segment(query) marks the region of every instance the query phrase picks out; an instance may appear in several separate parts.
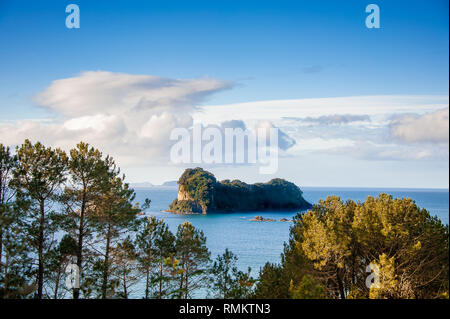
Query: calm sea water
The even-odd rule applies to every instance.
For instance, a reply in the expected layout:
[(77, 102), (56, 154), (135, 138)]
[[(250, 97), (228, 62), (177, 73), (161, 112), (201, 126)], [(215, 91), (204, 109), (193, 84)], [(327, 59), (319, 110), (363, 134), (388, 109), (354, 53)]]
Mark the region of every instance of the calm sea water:
[[(279, 262), (284, 243), (289, 237), (290, 222), (256, 222), (250, 221), (255, 215), (260, 215), (266, 218), (292, 218), (297, 212), (263, 212), (214, 214), (206, 215), (179, 215), (163, 212), (177, 195), (177, 187), (158, 188), (136, 189), (137, 200), (143, 202), (144, 197), (151, 199), (151, 206), (147, 214), (164, 219), (172, 231), (176, 232), (177, 226), (187, 220), (204, 232), (207, 238), (207, 245), (213, 257), (223, 253), (227, 247), (239, 257), (238, 267), (244, 271), (250, 266), (254, 275), (258, 274), (259, 270), (267, 261), (274, 262)], [(316, 188), (304, 187), (303, 189), (305, 199), (312, 203), (316, 203), (319, 199), (323, 199), (330, 195), (336, 195), (345, 200), (349, 199), (364, 201), (367, 196), (376, 196), (382, 192), (391, 194), (395, 197), (402, 198), (406, 197), (414, 199), (419, 206), (425, 208), (433, 215), (437, 216), (447, 225), (449, 220), (449, 189), (417, 189), (333, 188)]]

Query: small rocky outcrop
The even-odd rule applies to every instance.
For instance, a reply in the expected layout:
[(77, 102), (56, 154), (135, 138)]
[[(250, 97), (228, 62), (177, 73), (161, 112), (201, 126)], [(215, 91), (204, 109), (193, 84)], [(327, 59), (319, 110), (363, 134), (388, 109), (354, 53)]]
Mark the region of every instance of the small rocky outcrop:
[(267, 222), (272, 221), (276, 221), (275, 219), (265, 218), (264, 218), (261, 216), (256, 216), (252, 219), (250, 220), (253, 221), (263, 221)]
[[(277, 220), (269, 218), (265, 218), (261, 216), (256, 216), (252, 219), (249, 220), (252, 221), (258, 221), (269, 222), (273, 222), (277, 221)], [(285, 218), (282, 218), (278, 221), (283, 222), (291, 222), (294, 220), (290, 220)]]

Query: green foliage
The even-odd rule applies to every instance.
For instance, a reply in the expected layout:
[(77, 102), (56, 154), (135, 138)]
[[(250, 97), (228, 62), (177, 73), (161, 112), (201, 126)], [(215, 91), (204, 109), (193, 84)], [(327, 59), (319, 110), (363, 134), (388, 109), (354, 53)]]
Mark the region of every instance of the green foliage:
[[(381, 194), (375, 198), (368, 196), (365, 202), (359, 203), (351, 201), (343, 202), (337, 197), (331, 196), (315, 205), (313, 209), (302, 215), (298, 215), (292, 228), (289, 246), (285, 248), (282, 266), (275, 271), (269, 267), (262, 270), (256, 293), (266, 298), (272, 284), (285, 287), (286, 277), (292, 280), (289, 291), (293, 298), (317, 298), (321, 297), (334, 298), (437, 298), (448, 295), (449, 263), (448, 247), (448, 225), (443, 225), (437, 218), (433, 217), (425, 210), (420, 208), (410, 199), (396, 199), (386, 194)], [(366, 270), (370, 263), (376, 267), (379, 284), (367, 286), (366, 280), (369, 274)], [(289, 256), (298, 258), (298, 263), (289, 262)], [(300, 277), (296, 277), (291, 269), (296, 269)], [(323, 287), (325, 294), (321, 295)]]
[(134, 190), (129, 188), (128, 184), (124, 182), (124, 176), (120, 176), (120, 170), (117, 169), (114, 162), (111, 158), (106, 158), (106, 162), (108, 167), (108, 178), (102, 180), (102, 191), (98, 198), (98, 203), (93, 209), (92, 218), (96, 232), (96, 237), (102, 244), (101, 257), (103, 261), (103, 266), (97, 268), (102, 270), (101, 289), (101, 293), (102, 299), (114, 295), (113, 291), (109, 291), (112, 286), (108, 283), (113, 270), (111, 266), (111, 254), (114, 246), (129, 232), (137, 227), (137, 215), (142, 209), (133, 203), (135, 196)]
[[(256, 285), (254, 296), (255, 298), (264, 299), (286, 299), (293, 298), (290, 289), (292, 284), (297, 284), (301, 282), (304, 276), (314, 275), (314, 269), (311, 263), (306, 257), (303, 252), (296, 248), (296, 243), (301, 239), (296, 227), (291, 227), (289, 242), (284, 246), (284, 250), (281, 256), (281, 264), (276, 264), (268, 263), (260, 270), (259, 279)], [(300, 215), (298, 215), (293, 219), (297, 222), (293, 225), (298, 225)]]
[(112, 268), (111, 273), (113, 278), (112, 280), (118, 284), (115, 292), (117, 298), (127, 299), (132, 292), (131, 288), (139, 282), (139, 273), (136, 250), (133, 242), (129, 236), (112, 248), (112, 262), (111, 260)]
[(157, 235), (162, 233), (159, 229), (164, 226), (164, 221), (156, 219), (155, 217), (151, 216), (151, 217), (140, 220), (138, 232), (137, 231), (135, 242), (138, 266), (138, 268), (141, 273), (144, 280), (145, 286), (144, 298), (149, 299), (151, 295), (152, 284), (156, 271), (154, 268), (158, 260), (158, 254), (156, 240), (157, 242)]
[(326, 298), (326, 294), (325, 289), (322, 285), (318, 284), (314, 278), (310, 275), (304, 275), (300, 283), (295, 286), (291, 280), (289, 291), (292, 299), (322, 299)]
[[(194, 169), (186, 169), (180, 178), (178, 182), (181, 190), (187, 193), (189, 197), (196, 205), (193, 205), (194, 207), (197, 205), (201, 207), (203, 212), (206, 212), (211, 205), (213, 205), (214, 197), (214, 187), (217, 182), (213, 174), (204, 170), (200, 168)], [(184, 202), (182, 206), (186, 206)]]
[(217, 256), (210, 271), (210, 287), (215, 298), (228, 299), (235, 299), (248, 298), (252, 295), (255, 281), (251, 276), (251, 268), (248, 268), (247, 272), (239, 271), (236, 265), (238, 258), (230, 251), (226, 249), (223, 255)]
[(14, 179), (10, 182), (11, 186), (15, 188), (18, 202), (24, 201), (28, 201), (29, 205), (26, 208), (27, 215), (26, 217), (27, 221), (24, 225), (29, 236), (28, 244), (37, 260), (36, 278), (37, 284), (37, 289), (36, 298), (43, 298), (45, 260), (50, 248), (54, 242), (53, 235), (57, 230), (59, 225), (53, 222), (57, 214), (47, 208), (55, 201), (58, 194), (59, 188), (66, 180), (67, 158), (66, 153), (59, 149), (48, 148), (38, 142), (33, 145), (29, 140), (25, 140), (24, 144), (17, 150), (19, 164), (14, 172)]
[(196, 290), (202, 287), (202, 281), (205, 280), (210, 260), (210, 253), (206, 245), (206, 238), (202, 231), (197, 229), (190, 222), (185, 222), (179, 225), (176, 235), (176, 242), (175, 246), (177, 259), (181, 268), (179, 282), (179, 289), (180, 297), (185, 298), (192, 297), (192, 293)]
[(26, 230), (23, 206), (19, 206), (18, 202), (14, 203), (9, 203), (3, 205), (0, 227), (2, 240), (1, 247), (0, 270), (0, 298), (25, 298), (35, 290), (35, 287), (30, 279), (34, 272), (32, 255), (30, 257), (30, 249)]
[(10, 186), (13, 176), (13, 172), (17, 169), (18, 163), (17, 156), (12, 155), (9, 148), (0, 144), (0, 297), (5, 298), (19, 298), (17, 288), (26, 283), (26, 273), (30, 266), (30, 261), (27, 255), (27, 251), (25, 241), (24, 230), (21, 224), (23, 219), (23, 211), (18, 209), (15, 199), (15, 190)]
[(176, 239), (172, 232), (169, 229), (167, 224), (163, 223), (161, 226), (156, 228), (155, 245), (156, 257), (156, 269), (155, 276), (153, 281), (157, 286), (155, 297), (159, 299), (166, 298), (173, 298), (179, 293), (174, 286), (174, 281), (178, 272), (178, 262), (175, 258), (175, 243)]
[(139, 224), (139, 229), (135, 239), (138, 267), (145, 284), (144, 299), (155, 298), (171, 298), (175, 297), (180, 293), (176, 283), (176, 281), (182, 270), (179, 260), (175, 256), (176, 249), (175, 246), (176, 238), (170, 230), (164, 220), (159, 220), (152, 216), (141, 220)]
[(266, 263), (262, 269), (260, 269), (259, 278), (256, 284), (255, 292), (253, 297), (260, 299), (288, 299), (290, 296), (288, 289), (289, 289), (289, 284), (286, 285), (284, 278), (284, 268), (279, 265), (271, 263)]
[[(77, 246), (76, 255), (76, 263), (80, 270), (80, 282), (82, 291), (84, 286), (83, 277), (83, 270), (86, 266), (87, 256), (93, 254), (87, 244), (92, 241), (95, 228), (93, 216), (95, 211), (95, 207), (100, 206), (100, 200), (104, 185), (108, 178), (108, 162), (104, 160), (100, 151), (91, 147), (87, 143), (80, 142), (74, 149), (70, 150), (68, 164), (70, 178), (65, 187), (64, 192), (60, 198), (61, 202), (66, 209), (66, 213), (60, 222), (62, 228), (74, 238), (76, 238)], [(80, 295), (79, 289), (73, 289), (73, 298), (78, 299)]]
[(73, 263), (73, 259), (77, 252), (77, 243), (71, 236), (66, 234), (55, 248), (51, 249), (48, 254), (46, 260), (45, 275), (47, 282), (47, 298), (59, 299), (67, 297), (68, 290), (66, 289), (64, 280), (65, 274), (65, 270), (69, 263)]
[(182, 213), (202, 213), (202, 207), (197, 202), (190, 200), (182, 200), (174, 199), (174, 201), (170, 204), (169, 209), (169, 211), (173, 212)]

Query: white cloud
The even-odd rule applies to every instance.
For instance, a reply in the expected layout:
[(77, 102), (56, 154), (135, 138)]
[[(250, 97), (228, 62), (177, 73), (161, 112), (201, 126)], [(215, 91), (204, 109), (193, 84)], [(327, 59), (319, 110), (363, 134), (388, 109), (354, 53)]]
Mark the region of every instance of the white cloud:
[(77, 117), (66, 121), (63, 123), (63, 127), (68, 130), (73, 131), (78, 131), (91, 129), (96, 132), (100, 133), (109, 130), (110, 132), (119, 131), (123, 131), (125, 128), (124, 124), (121, 118), (116, 115), (97, 114), (97, 115)]
[(247, 129), (245, 123), (241, 120), (229, 120), (231, 121), (226, 121), (221, 123), (221, 125), (220, 125), (222, 129), (229, 128), (239, 128), (243, 130)]
[[(278, 131), (278, 147), (280, 151), (285, 151), (289, 149), (295, 145), (296, 141), (287, 134), (281, 129), (275, 126), (271, 121), (267, 120), (263, 120), (255, 123), (255, 127), (248, 128), (255, 134), (259, 128), (263, 129), (266, 133), (265, 139), (267, 144), (270, 142), (270, 129), (275, 127)], [(231, 120), (220, 123), (220, 129), (231, 128), (235, 129), (238, 128), (244, 130), (248, 129), (244, 121), (240, 120)]]
[(270, 138), (269, 137), (269, 133), (271, 128), (275, 128), (278, 129), (278, 146), (280, 150), (285, 151), (287, 150), (296, 144), (296, 141), (284, 132), (283, 130), (276, 126), (268, 120), (263, 120), (256, 123), (256, 130), (260, 128), (265, 130), (267, 135), (266, 138), (267, 142)]
[(449, 108), (445, 108), (434, 112), (425, 114), (421, 116), (417, 115), (407, 115), (401, 116), (393, 121), (390, 127), (390, 132), (393, 138), (405, 143), (423, 143), (421, 142), (430, 143), (448, 143), (449, 137)]
[(171, 129), (175, 127), (188, 127), (192, 125), (192, 113), (196, 111), (198, 104), (211, 94), (230, 87), (230, 83), (208, 78), (182, 80), (143, 75), (135, 75), (97, 71), (88, 71), (74, 77), (55, 81), (33, 99), (40, 106), (56, 112), (55, 120), (48, 122), (26, 121), (0, 124), (0, 137), (3, 143), (11, 145), (22, 143), (25, 138), (41, 141), (46, 144), (69, 149), (81, 140), (85, 141), (107, 153), (113, 155), (122, 165), (147, 163), (167, 160), (171, 143), (169, 136)]
[(34, 98), (35, 102), (39, 105), (50, 109), (68, 117), (76, 117), (90, 115), (95, 115), (99, 113), (115, 114), (129, 112), (138, 113), (148, 111), (153, 111), (195, 107), (207, 95), (230, 86), (228, 83), (214, 79), (207, 78), (186, 80), (172, 79), (146, 75), (136, 75), (98, 71), (82, 72), (79, 76), (53, 81), (50, 86)]
[(367, 115), (362, 115), (340, 114), (334, 114), (330, 115), (325, 115), (317, 117), (295, 118), (296, 117), (290, 118), (285, 118), (289, 120), (298, 121), (304, 123), (316, 124), (329, 125), (336, 125), (347, 124), (355, 122), (365, 122), (370, 121), (370, 117)]
[(424, 147), (393, 144), (378, 144), (371, 141), (358, 141), (353, 143), (353, 145), (338, 147), (334, 147), (327, 149), (324, 153), (329, 154), (346, 156), (350, 156), (357, 159), (376, 161), (407, 161), (430, 160), (443, 160), (448, 161), (448, 152), (441, 148), (431, 145)]
[(398, 114), (406, 114), (413, 113), (422, 114), (438, 110), (448, 106), (449, 102), (449, 96), (402, 96), (359, 96), (284, 100), (274, 100), (240, 103), (221, 105), (211, 105), (202, 107), (202, 112), (198, 112), (194, 116), (195, 121), (214, 123), (231, 120), (238, 118), (244, 121), (253, 119), (260, 120), (270, 119), (272, 120), (280, 120), (291, 117), (300, 118), (336, 115), (354, 115), (369, 116), (372, 122), (386, 122), (387, 115)]
[[(436, 113), (431, 122), (436, 122), (434, 135), (428, 136), (428, 140), (442, 140), (448, 137), (448, 96), (356, 96), (348, 97), (263, 101), (201, 107), (203, 112), (194, 113), (194, 121), (203, 122), (227, 121), (238, 118), (248, 124), (268, 119), (295, 141), (295, 146), (287, 149), (287, 155), (301, 156), (306, 153), (337, 154), (358, 159), (371, 160), (394, 160), (398, 161), (423, 160), (448, 160), (448, 147), (440, 145), (433, 145), (417, 147), (393, 141), (390, 130), (393, 118), (401, 119), (410, 118), (412, 114), (416, 114), (412, 119), (425, 118), (415, 124), (424, 124), (428, 118), (425, 114), (432, 112)], [(447, 109), (447, 121), (443, 112), (437, 112), (443, 108)]]
[[(50, 121), (27, 120), (0, 123), (0, 142), (10, 145), (21, 144), (25, 138), (68, 149), (83, 140), (111, 155), (123, 166), (152, 164), (157, 162), (167, 164), (171, 142), (168, 136), (174, 127), (191, 127), (193, 123), (200, 123), (204, 126), (254, 128), (262, 126), (279, 128), (279, 144), (282, 155), (299, 157), (306, 153), (338, 154), (359, 159), (419, 160), (434, 158), (448, 159), (448, 148), (436, 145), (418, 147), (403, 142), (426, 142), (448, 141), (448, 96), (367, 96), (265, 101), (198, 107), (207, 96), (230, 87), (230, 83), (210, 78), (183, 80), (144, 75), (136, 75), (98, 71), (88, 71), (74, 77), (54, 81), (42, 92), (35, 96), (34, 101), (39, 105), (53, 111), (56, 117)], [(404, 143), (394, 143), (392, 137)]]
[(311, 151), (315, 151), (332, 150), (338, 147), (341, 148), (348, 147), (352, 147), (355, 143), (351, 139), (339, 138), (333, 138), (327, 139), (316, 137), (317, 138), (298, 139), (295, 147), (295, 151), (300, 155), (304, 152)]

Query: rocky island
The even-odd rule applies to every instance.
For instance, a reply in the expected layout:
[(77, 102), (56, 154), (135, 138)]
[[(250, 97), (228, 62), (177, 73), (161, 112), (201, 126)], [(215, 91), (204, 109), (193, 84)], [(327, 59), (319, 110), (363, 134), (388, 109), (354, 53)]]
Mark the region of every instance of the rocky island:
[(170, 205), (168, 211), (175, 213), (200, 213), (205, 214), (215, 212), (256, 211), (281, 210), (299, 210), (308, 209), (313, 206), (303, 198), (301, 189), (294, 184), (285, 180), (277, 178), (265, 183), (248, 184), (238, 180), (229, 180), (217, 181), (213, 174), (201, 168), (186, 169), (178, 181), (178, 196)]

